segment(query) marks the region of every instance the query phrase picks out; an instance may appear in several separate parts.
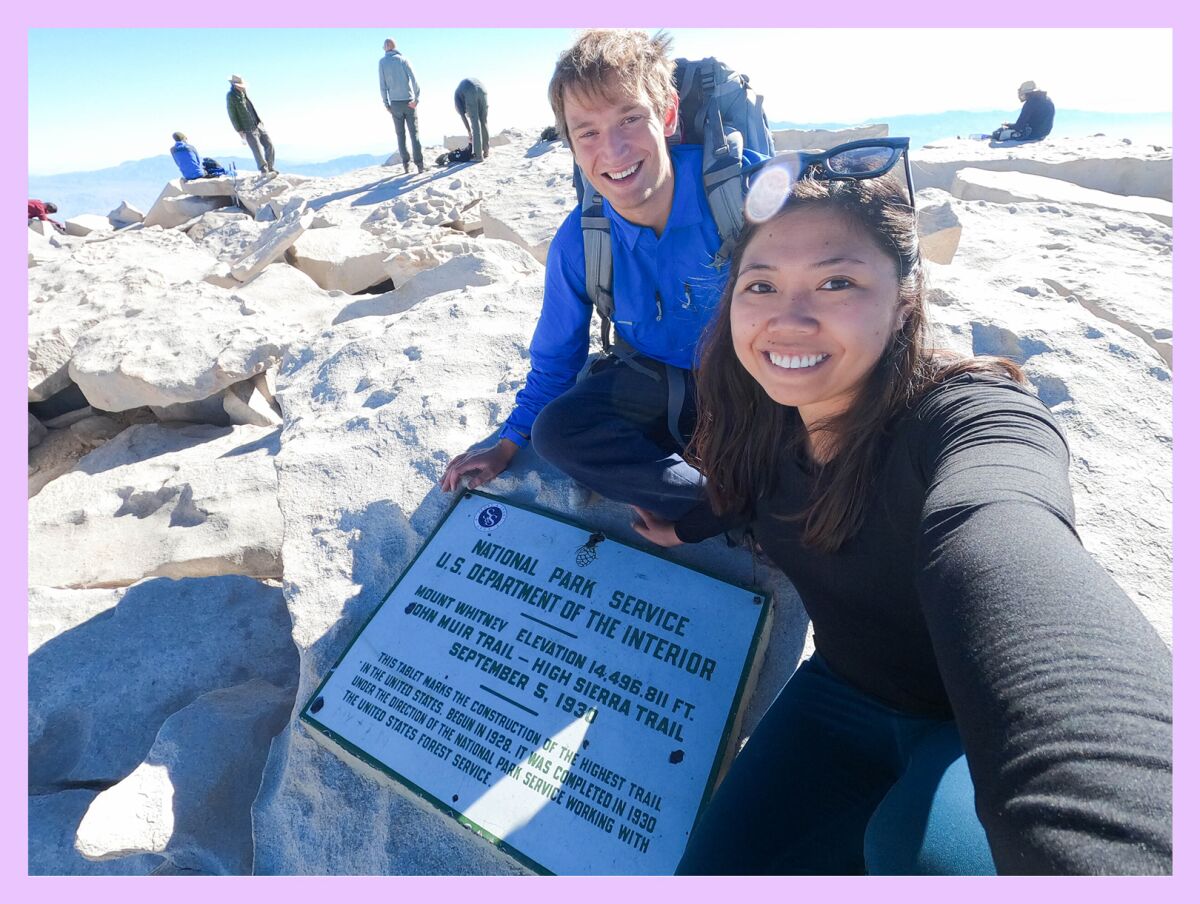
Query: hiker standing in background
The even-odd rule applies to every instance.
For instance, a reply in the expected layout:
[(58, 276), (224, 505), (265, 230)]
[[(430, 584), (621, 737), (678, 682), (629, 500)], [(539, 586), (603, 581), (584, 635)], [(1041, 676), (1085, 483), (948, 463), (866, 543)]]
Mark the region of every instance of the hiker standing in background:
[(231, 88), (227, 95), (227, 112), (234, 128), (249, 146), (258, 169), (263, 173), (274, 172), (275, 150), (261, 120), (247, 94), (247, 86), (241, 76), (235, 74), (230, 79)]
[(424, 173), (422, 146), (419, 141), (416, 108), (419, 101), (420, 90), (408, 61), (397, 50), (393, 39), (389, 38), (384, 41), (385, 54), (379, 61), (379, 81), (381, 94), (384, 105), (393, 118), (398, 142), (398, 147), (406, 173), (410, 172), (410, 156), (406, 140), (405, 130), (407, 126), (412, 141), (412, 158), (416, 164), (418, 173)]
[(454, 94), (455, 107), (468, 131), (471, 144), (472, 154), (474, 161), (480, 161), (489, 155), (489, 138), (487, 124), (488, 103), (486, 90), (478, 79), (468, 78), (460, 82)]

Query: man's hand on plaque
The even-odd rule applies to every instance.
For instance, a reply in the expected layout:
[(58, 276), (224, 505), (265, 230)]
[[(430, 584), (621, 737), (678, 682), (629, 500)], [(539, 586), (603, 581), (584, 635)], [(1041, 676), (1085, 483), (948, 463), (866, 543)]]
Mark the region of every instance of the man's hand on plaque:
[(636, 506), (632, 507), (638, 518), (630, 524), (639, 535), (660, 547), (674, 547), (682, 544), (675, 531), (675, 523), (665, 520), (651, 512)]

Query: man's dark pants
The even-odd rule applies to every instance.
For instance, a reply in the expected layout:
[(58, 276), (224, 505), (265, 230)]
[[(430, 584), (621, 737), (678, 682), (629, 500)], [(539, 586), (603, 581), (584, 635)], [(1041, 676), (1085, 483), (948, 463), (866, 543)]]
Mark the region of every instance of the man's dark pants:
[(274, 171), (275, 150), (269, 136), (265, 130), (259, 126), (245, 134), (246, 140), (258, 168), (261, 172)]
[[(668, 427), (669, 391), (664, 365), (641, 355), (633, 357), (633, 364), (614, 356), (599, 360), (585, 378), (542, 410), (532, 428), (532, 444), (539, 455), (581, 484), (611, 500), (643, 507), (669, 520), (677, 520), (694, 507), (703, 495), (703, 477), (679, 456), (683, 449)], [(696, 417), (692, 374), (683, 373), (684, 392), (678, 430), (685, 441), (694, 429)]]
[(418, 167), (423, 167), (423, 154), (418, 135), (417, 111), (406, 102), (392, 102), (389, 107), (393, 117), (398, 143), (398, 148), (403, 162), (406, 166), (410, 161), (410, 156), (407, 144), (405, 131), (406, 126), (411, 137), (412, 145), (412, 154), (411, 159), (415, 160)]
[(489, 152), (489, 137), (487, 124), (488, 104), (486, 91), (477, 88), (469, 82), (463, 92), (464, 109), (463, 114), (467, 119), (473, 140), (472, 145), (473, 158), (477, 161), (482, 160), (484, 155)]

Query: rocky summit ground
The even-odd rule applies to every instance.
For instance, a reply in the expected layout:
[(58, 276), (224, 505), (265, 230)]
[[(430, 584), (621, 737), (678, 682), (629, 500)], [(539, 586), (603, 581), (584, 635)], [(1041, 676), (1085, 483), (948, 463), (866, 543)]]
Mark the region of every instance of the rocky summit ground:
[[(386, 164), (325, 180), (283, 175), (169, 184), (148, 212), (123, 205), (109, 217), (77, 218), (67, 234), (29, 232), (29, 813), (31, 874), (521, 873), (522, 867), (452, 822), (327, 753), (297, 724), (296, 712), (451, 503), (435, 484), (450, 457), (491, 435), (504, 420), (525, 377), (549, 239), (574, 203), (569, 151), (529, 130), (498, 135), (490, 160), (408, 175)], [(932, 263), (932, 315), (944, 344), (964, 352), (1006, 355), (1020, 362), (1069, 435), (1079, 529), (1082, 541), (1171, 642), (1172, 254), (1171, 150), (1098, 137), (1003, 149), (968, 141), (943, 141), (913, 153), (925, 251)], [(719, 539), (672, 553), (680, 560), (775, 592), (776, 625), (744, 728), (750, 731), (811, 643), (803, 607), (785, 580)], [(526, 450), (490, 490), (568, 515), (635, 543), (627, 509), (595, 499), (583, 505), (564, 477)]]

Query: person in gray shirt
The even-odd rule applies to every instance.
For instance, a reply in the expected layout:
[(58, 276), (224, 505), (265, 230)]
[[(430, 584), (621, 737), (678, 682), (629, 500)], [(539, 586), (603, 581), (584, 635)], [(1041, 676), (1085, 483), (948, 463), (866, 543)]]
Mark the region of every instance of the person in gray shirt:
[[(416, 111), (420, 90), (408, 61), (397, 51), (394, 39), (388, 38), (384, 43), (385, 53), (379, 63), (379, 83), (384, 106), (393, 117), (399, 150), (406, 174), (411, 170), (410, 159), (416, 162), (418, 173), (424, 172), (422, 147), (419, 141)], [(406, 127), (412, 142), (412, 154), (410, 158), (405, 131)]]
[(489, 155), (489, 138), (487, 124), (488, 103), (486, 90), (478, 79), (468, 78), (460, 82), (454, 94), (455, 107), (468, 131), (474, 161), (480, 161)]

